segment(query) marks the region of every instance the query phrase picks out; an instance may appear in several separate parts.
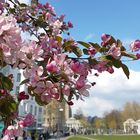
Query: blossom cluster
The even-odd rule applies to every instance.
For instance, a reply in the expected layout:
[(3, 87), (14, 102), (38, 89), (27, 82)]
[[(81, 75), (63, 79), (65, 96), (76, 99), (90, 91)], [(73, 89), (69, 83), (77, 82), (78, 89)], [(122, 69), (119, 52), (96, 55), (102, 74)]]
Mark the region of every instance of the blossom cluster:
[[(0, 87), (0, 101), (3, 101), (0, 104), (0, 108), (7, 107), (7, 112), (4, 110), (0, 110), (0, 114), (3, 114), (4, 122), (7, 128), (5, 132), (7, 139), (12, 137), (17, 134), (17, 129), (24, 126), (30, 125), (33, 121), (29, 120), (34, 120), (31, 114), (17, 123), (17, 125), (12, 127), (7, 125), (12, 125), (12, 119), (16, 119), (18, 116), (18, 106), (21, 100), (29, 99), (29, 95), (34, 97), (38, 104), (46, 105), (54, 99), (60, 102), (65, 100), (69, 105), (73, 105), (72, 99), (76, 97), (76, 99), (83, 99), (83, 96), (89, 96), (89, 89), (96, 84), (94, 81), (90, 83), (87, 79), (88, 75), (94, 71), (97, 71), (93, 74), (98, 77), (100, 73), (107, 71), (112, 74), (114, 71), (114, 67), (121, 68), (129, 79), (129, 70), (126, 65), (122, 62), (121, 58), (126, 57), (130, 59), (135, 60), (140, 58), (140, 54), (138, 53), (136, 54), (128, 53), (120, 40), (114, 38), (110, 35), (104, 33), (101, 37), (102, 42), (99, 44), (90, 42), (76, 41), (68, 36), (67, 38), (63, 38), (61, 34), (65, 31), (69, 36), (68, 29), (73, 27), (73, 25), (70, 21), (66, 22), (64, 20), (64, 15), (57, 17), (53, 7), (48, 3), (45, 4), (33, 3), (30, 6), (19, 2), (18, 0), (9, 0), (14, 6), (10, 8), (10, 5), (4, 1), (0, 2), (0, 67), (3, 68), (8, 65), (14, 68), (22, 69), (25, 80), (20, 83), (25, 85), (28, 89), (28, 93), (22, 92), (14, 94), (17, 95), (16, 99), (10, 95), (14, 82), (12, 80), (11, 76), (5, 76), (1, 74), (0, 77), (1, 82)], [(130, 44), (130, 49), (135, 52), (140, 50), (140, 40), (137, 40)], [(33, 36), (35, 39), (33, 40), (29, 39), (24, 41), (20, 32), (30, 33), (31, 37)], [(14, 109), (8, 108), (6, 103), (7, 95), (12, 104), (14, 104)], [(11, 107), (11, 104), (7, 105)], [(4, 9), (6, 12), (5, 14)]]
[(34, 123), (35, 120), (33, 115), (30, 113), (26, 115), (24, 119), (22, 119), (19, 121), (17, 121), (15, 125), (11, 125), (7, 127), (7, 128), (3, 130), (5, 135), (3, 138), (3, 140), (8, 140), (15, 139), (16, 136), (22, 136), (23, 132), (23, 127), (25, 127), (29, 126), (33, 123)]
[[(138, 52), (140, 49), (140, 40), (137, 40), (133, 41), (130, 45), (130, 47), (131, 51), (136, 52)], [(136, 59), (140, 59), (140, 53), (136, 53)]]

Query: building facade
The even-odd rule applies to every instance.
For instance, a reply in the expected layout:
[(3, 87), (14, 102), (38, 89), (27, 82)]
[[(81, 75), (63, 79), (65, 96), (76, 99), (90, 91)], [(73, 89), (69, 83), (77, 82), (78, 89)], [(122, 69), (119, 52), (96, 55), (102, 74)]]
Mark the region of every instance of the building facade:
[(44, 122), (43, 126), (45, 127), (47, 131), (52, 132), (59, 131), (57, 130), (64, 131), (66, 124), (66, 120), (70, 119), (68, 118), (71, 117), (71, 110), (69, 105), (68, 105), (64, 102), (61, 103), (55, 100), (51, 100), (53, 101), (47, 105), (46, 105), (45, 109), (44, 118)]
[(134, 133), (132, 134), (140, 134), (140, 120), (134, 121), (134, 120), (130, 118), (131, 119), (127, 119), (123, 124), (124, 128), (124, 132), (130, 134)]
[[(19, 109), (19, 116), (22, 118), (26, 116), (29, 112), (33, 114), (35, 116), (35, 120), (36, 120), (34, 124), (28, 128), (31, 129), (43, 129), (42, 126), (42, 125), (44, 122), (43, 116), (44, 112), (44, 107), (38, 105), (35, 101), (34, 97), (32, 97), (30, 96), (28, 100), (23, 100), (20, 102)], [(13, 84), (14, 82), (13, 91), (12, 89), (11, 94), (18, 94), (20, 92), (25, 91), (27, 94), (27, 89), (25, 85), (21, 85), (20, 87), (20, 82), (24, 80), (23, 72), (22, 70), (14, 69), (13, 70), (10, 66), (6, 66), (8, 67), (3, 68), (1, 72), (5, 75), (13, 74)]]

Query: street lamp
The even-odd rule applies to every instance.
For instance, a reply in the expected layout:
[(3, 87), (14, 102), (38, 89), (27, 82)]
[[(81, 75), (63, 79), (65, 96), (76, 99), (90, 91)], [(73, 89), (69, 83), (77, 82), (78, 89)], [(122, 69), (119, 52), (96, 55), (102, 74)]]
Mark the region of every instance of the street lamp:
[(60, 116), (59, 114), (60, 118), (60, 121), (59, 126), (60, 124), (59, 129), (62, 130), (63, 130), (63, 120), (62, 113), (64, 109), (63, 108), (59, 108), (59, 112)]
[(63, 121), (62, 113), (64, 109), (63, 108), (59, 106), (58, 111), (58, 123), (57, 136), (59, 140), (60, 140), (61, 135), (61, 131), (63, 131), (63, 125), (62, 121)]

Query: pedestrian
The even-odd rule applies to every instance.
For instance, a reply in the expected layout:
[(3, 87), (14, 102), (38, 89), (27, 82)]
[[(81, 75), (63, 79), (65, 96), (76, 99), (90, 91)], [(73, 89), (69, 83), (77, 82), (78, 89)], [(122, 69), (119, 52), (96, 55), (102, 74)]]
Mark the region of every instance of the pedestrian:
[(28, 130), (27, 135), (27, 139), (25, 140), (32, 140), (31, 135), (31, 134)]

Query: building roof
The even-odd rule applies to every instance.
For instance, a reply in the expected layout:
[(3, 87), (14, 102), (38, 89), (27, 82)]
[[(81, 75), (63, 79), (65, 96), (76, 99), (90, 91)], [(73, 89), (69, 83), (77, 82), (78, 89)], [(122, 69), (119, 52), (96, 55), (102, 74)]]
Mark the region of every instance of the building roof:
[(131, 118), (127, 119), (124, 123), (125, 124), (131, 124), (129, 123), (133, 124), (131, 123), (137, 123)]

